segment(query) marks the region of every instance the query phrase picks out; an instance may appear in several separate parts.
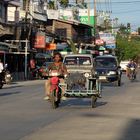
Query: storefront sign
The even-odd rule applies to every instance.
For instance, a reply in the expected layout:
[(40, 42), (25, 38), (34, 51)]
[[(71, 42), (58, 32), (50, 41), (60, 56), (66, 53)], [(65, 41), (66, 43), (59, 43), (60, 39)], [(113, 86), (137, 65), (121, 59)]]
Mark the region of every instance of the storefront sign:
[(46, 40), (45, 33), (37, 33), (35, 40), (35, 43), (34, 48), (38, 48), (43, 49), (46, 47)]
[(101, 39), (96, 39), (95, 44), (98, 45), (103, 45), (104, 43), (105, 42)]
[(55, 43), (51, 43), (46, 45), (46, 50), (56, 50), (56, 44)]

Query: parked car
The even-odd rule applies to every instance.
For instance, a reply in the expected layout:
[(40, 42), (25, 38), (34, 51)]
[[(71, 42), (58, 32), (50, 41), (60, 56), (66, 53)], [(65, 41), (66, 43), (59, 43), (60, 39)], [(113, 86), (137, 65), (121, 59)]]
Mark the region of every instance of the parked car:
[(48, 66), (53, 62), (44, 62), (43, 64), (39, 69), (39, 77), (42, 78), (46, 79), (48, 76)]
[(121, 61), (120, 63), (121, 69), (122, 71), (126, 71), (127, 70), (127, 66), (129, 62), (130, 61), (125, 60), (127, 61)]
[(121, 76), (122, 74), (121, 69), (118, 62), (116, 57), (111, 55), (105, 55), (101, 56), (97, 56), (95, 59), (95, 63), (96, 73), (97, 74), (99, 75), (99, 79), (103, 81), (104, 82), (114, 82), (118, 85), (116, 86), (121, 86)]

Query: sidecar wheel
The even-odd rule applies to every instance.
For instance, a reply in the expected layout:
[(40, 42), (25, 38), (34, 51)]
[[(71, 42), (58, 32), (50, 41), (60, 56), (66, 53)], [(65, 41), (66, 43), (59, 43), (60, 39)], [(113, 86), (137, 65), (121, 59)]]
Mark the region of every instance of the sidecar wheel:
[(96, 107), (97, 97), (96, 96), (92, 96), (91, 99), (91, 107), (94, 108)]

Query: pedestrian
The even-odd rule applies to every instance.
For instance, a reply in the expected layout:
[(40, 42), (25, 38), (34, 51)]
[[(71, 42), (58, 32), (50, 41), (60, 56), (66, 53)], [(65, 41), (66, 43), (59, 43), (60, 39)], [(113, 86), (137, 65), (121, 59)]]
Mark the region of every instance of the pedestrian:
[(3, 69), (4, 69), (3, 64), (0, 58), (0, 73), (2, 73)]
[(32, 58), (30, 60), (30, 67), (31, 71), (35, 69), (36, 67), (35, 60), (36, 59)]
[(36, 77), (36, 62), (34, 58), (32, 57), (30, 60), (30, 64), (29, 64), (31, 75), (32, 73), (32, 78), (35, 77)]
[(4, 76), (3, 71), (4, 67), (2, 62), (0, 58), (0, 80), (3, 81), (4, 81)]

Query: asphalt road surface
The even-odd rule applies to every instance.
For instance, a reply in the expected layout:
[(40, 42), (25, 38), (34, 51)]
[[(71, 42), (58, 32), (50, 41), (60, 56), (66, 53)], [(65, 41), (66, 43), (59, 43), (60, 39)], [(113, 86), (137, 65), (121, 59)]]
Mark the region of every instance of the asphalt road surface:
[(69, 99), (61, 104), (60, 108), (53, 110), (49, 102), (43, 100), (44, 94), (44, 81), (31, 81), (14, 83), (10, 85), (4, 87), (0, 91), (0, 140), (56, 140), (54, 139), (61, 140), (140, 140), (140, 76), (138, 76), (136, 81), (131, 82), (123, 75), (122, 82), (122, 87), (117, 87), (112, 84), (105, 84), (103, 87), (102, 99), (98, 100), (96, 108), (92, 109), (90, 103), (90, 99)]

